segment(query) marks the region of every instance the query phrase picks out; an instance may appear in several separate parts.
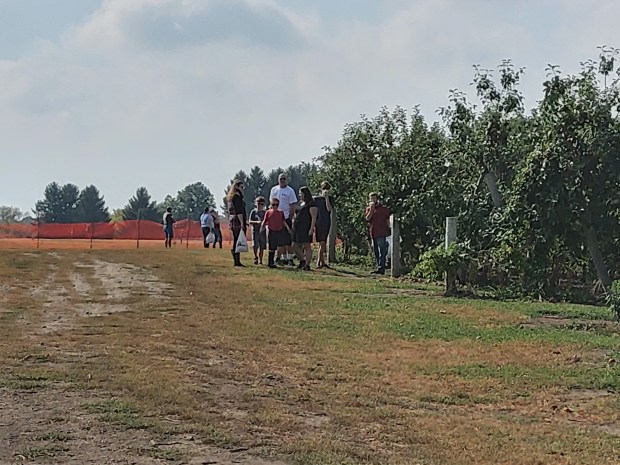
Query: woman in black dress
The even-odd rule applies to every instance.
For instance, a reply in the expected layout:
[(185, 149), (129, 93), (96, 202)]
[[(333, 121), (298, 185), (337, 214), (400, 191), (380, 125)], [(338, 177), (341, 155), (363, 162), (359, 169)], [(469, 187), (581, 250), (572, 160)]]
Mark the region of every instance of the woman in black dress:
[(242, 230), (246, 233), (247, 227), (247, 215), (243, 196), (244, 184), (242, 181), (237, 180), (232, 185), (227, 196), (230, 219), (230, 227), (233, 233), (232, 254), (234, 262), (234, 266), (243, 267), (243, 266), (240, 260), (240, 253), (236, 252), (237, 241)]
[(301, 202), (297, 209), (293, 224), (292, 235), (294, 252), (300, 260), (300, 264), (298, 268), (309, 271), (312, 260), (312, 239), (316, 231), (316, 226), (318, 211), (309, 188), (304, 186), (299, 191)]

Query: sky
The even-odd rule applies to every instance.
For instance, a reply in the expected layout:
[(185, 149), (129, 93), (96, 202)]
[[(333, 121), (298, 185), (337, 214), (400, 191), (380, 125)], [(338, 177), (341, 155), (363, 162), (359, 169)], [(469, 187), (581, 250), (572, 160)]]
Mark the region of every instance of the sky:
[(493, 69), (505, 59), (527, 69), (521, 87), (531, 108), (540, 97), (547, 63), (557, 64), (566, 73), (578, 71), (580, 62), (597, 56), (599, 44), (620, 47), (620, 2), (615, 0), (0, 0), (0, 205), (11, 205), (29, 211), (51, 181), (98, 186), (111, 209), (124, 206), (139, 186), (146, 186), (157, 201), (193, 182), (203, 181), (219, 199), (234, 173), (258, 165), (267, 170), (314, 159), (322, 154), (322, 147), (336, 145), (345, 125), (363, 115), (376, 115), (383, 106), (418, 107), (430, 122), (437, 120), (436, 109), (447, 104), (450, 89), (460, 89), (472, 96), (473, 64)]

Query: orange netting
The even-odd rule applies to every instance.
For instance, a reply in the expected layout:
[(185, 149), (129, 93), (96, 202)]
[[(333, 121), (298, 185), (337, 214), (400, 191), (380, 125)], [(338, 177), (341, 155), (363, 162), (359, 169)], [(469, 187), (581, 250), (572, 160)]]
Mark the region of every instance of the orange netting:
[[(27, 225), (19, 224), (8, 224), (0, 225), (0, 239), (30, 238), (35, 239), (85, 239), (98, 240), (103, 239), (136, 240), (160, 240), (164, 238), (163, 226), (159, 223), (146, 220), (127, 221), (104, 223), (38, 224)], [(199, 222), (191, 220), (183, 220), (175, 223), (174, 228), (175, 239), (185, 240), (202, 240), (203, 234)], [(231, 233), (227, 223), (222, 222), (221, 227), (223, 241), (231, 242)]]

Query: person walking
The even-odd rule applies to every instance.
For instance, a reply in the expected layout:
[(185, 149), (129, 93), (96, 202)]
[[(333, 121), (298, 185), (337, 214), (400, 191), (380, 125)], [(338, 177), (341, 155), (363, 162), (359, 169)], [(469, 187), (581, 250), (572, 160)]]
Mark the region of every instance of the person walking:
[[(291, 188), (288, 184), (288, 179), (286, 173), (281, 173), (278, 178), (278, 185), (271, 188), (269, 200), (276, 198), (279, 202), (279, 208), (284, 214), (290, 231), (292, 228), (292, 219), (295, 213), (298, 204), (298, 200), (294, 189)], [(292, 239), (288, 233), (283, 234), (283, 253), (279, 253), (280, 263), (294, 265), (291, 254), (291, 249)]]
[(203, 240), (204, 248), (209, 248), (209, 244), (208, 237), (210, 233), (214, 232), (214, 221), (213, 217), (210, 213), (211, 208), (207, 207), (204, 212), (200, 217), (201, 228), (203, 235)]
[(267, 247), (267, 241), (266, 232), (262, 228), (262, 224), (266, 214), (265, 205), (265, 197), (259, 196), (255, 201), (256, 208), (251, 211), (249, 219), (249, 223), (252, 227), (252, 234), (254, 258), (254, 265), (263, 264), (263, 260), (264, 252)]
[(315, 204), (314, 199), (309, 188), (304, 186), (300, 190), (300, 194), (301, 202), (294, 218), (292, 231), (293, 247), (294, 252), (300, 260), (299, 268), (306, 271), (310, 271), (310, 264), (312, 261), (312, 239), (315, 234), (318, 213), (318, 209)]
[(246, 234), (247, 228), (247, 214), (245, 209), (244, 196), (243, 198), (244, 185), (243, 181), (237, 180), (232, 184), (227, 196), (230, 221), (230, 226), (233, 235), (232, 250), (232, 254), (234, 262), (234, 266), (239, 267), (244, 267), (240, 259), (240, 253), (236, 252), (237, 242), (242, 231)]
[(174, 237), (174, 224), (176, 221), (172, 214), (172, 208), (168, 207), (165, 212), (163, 216), (163, 221), (165, 237), (165, 248), (172, 248), (172, 241)]
[(213, 244), (213, 248), (216, 248), (216, 246), (219, 242), (219, 248), (222, 249), (223, 237), (221, 230), (221, 223), (220, 225), (221, 218), (213, 206), (210, 210), (210, 214), (212, 215), (214, 222), (214, 229), (215, 241)]
[(271, 200), (270, 208), (266, 213), (261, 228), (261, 232), (268, 231), (268, 243), (269, 247), (268, 258), (268, 268), (276, 268), (275, 259), (276, 252), (284, 246), (280, 245), (286, 240), (286, 235), (290, 236), (291, 232), (287, 223), (286, 224), (284, 213), (279, 208), (279, 200), (275, 198)]
[(369, 225), (369, 230), (373, 248), (376, 264), (376, 268), (372, 274), (384, 275), (386, 267), (388, 245), (387, 238), (390, 234), (390, 210), (380, 202), (379, 195), (373, 192), (369, 196), (369, 204), (365, 211), (365, 218)]
[(331, 185), (325, 180), (321, 185), (321, 194), (314, 199), (318, 214), (317, 218), (316, 239), (319, 245), (317, 260), (317, 269), (329, 268), (325, 260), (328, 238), (331, 227), (331, 214), (333, 207), (333, 201), (330, 195)]

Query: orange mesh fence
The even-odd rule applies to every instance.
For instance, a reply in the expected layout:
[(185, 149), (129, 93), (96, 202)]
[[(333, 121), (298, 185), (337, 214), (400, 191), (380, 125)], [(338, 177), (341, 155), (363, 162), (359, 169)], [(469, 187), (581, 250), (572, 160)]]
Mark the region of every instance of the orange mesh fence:
[[(64, 239), (73, 240), (77, 239), (96, 240), (106, 239), (113, 240), (163, 240), (164, 232), (162, 224), (146, 220), (125, 221), (105, 223), (37, 224), (28, 225), (16, 224), (0, 225), (0, 239), (30, 238), (35, 239)], [(203, 234), (199, 222), (191, 220), (184, 220), (176, 222), (174, 228), (175, 240), (202, 240)], [(228, 242), (232, 240), (230, 231), (227, 223), (222, 222), (221, 227), (223, 241)]]

